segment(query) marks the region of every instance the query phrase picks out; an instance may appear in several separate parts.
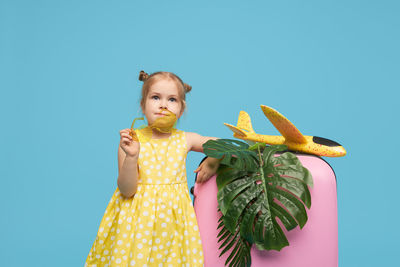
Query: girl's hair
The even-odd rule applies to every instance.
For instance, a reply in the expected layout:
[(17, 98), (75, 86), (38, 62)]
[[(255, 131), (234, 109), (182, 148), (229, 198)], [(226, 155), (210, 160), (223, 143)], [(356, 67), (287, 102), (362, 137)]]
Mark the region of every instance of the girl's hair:
[(178, 89), (178, 92), (179, 96), (182, 106), (182, 111), (184, 111), (186, 107), (186, 103), (185, 98), (186, 93), (190, 92), (192, 88), (191, 86), (183, 82), (176, 74), (169, 72), (164, 72), (162, 71), (153, 73), (149, 75), (145, 72), (142, 70), (139, 75), (139, 80), (144, 82), (143, 83), (142, 90), (142, 94), (140, 104), (140, 105), (143, 110), (145, 106), (145, 102), (151, 87), (154, 83), (161, 79), (167, 79), (171, 80), (175, 82)]

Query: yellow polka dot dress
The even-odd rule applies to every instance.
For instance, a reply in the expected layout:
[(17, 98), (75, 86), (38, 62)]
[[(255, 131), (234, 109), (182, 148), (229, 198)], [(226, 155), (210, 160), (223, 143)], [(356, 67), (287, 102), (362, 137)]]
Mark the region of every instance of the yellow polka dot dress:
[(85, 266), (170, 266), (203, 266), (203, 251), (195, 215), (189, 194), (187, 185), (185, 164), (187, 152), (185, 132), (174, 129), (170, 137), (161, 139), (151, 139), (151, 130), (147, 127), (136, 131), (140, 143), (138, 188), (136, 194), (130, 198), (123, 197), (117, 188), (109, 203), (102, 220), (94, 243), (87, 258)]

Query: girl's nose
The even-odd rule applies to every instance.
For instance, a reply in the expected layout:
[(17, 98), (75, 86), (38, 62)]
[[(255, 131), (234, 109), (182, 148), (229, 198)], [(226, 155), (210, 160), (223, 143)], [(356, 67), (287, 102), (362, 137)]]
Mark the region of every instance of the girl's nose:
[(167, 101), (166, 100), (162, 100), (161, 102), (160, 100), (160, 108), (167, 108)]

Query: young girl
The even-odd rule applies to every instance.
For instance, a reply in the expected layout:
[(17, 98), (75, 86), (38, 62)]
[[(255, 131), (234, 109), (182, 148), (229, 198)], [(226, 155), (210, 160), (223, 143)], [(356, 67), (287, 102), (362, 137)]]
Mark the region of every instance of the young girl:
[[(171, 111), (178, 119), (182, 114), (185, 108), (185, 94), (192, 89), (174, 74), (167, 72), (158, 72), (148, 75), (142, 71), (139, 76), (139, 80), (143, 81), (141, 107), (148, 123), (147, 127), (133, 132), (129, 129), (120, 130), (120, 143), (118, 153), (119, 174), (117, 183), (118, 187), (113, 195), (100, 224), (97, 236), (84, 266), (203, 266), (203, 252), (195, 214), (189, 195), (187, 186), (185, 162), (187, 153), (191, 151), (203, 152), (202, 146), (207, 140), (216, 138), (204, 137), (195, 133), (185, 132), (175, 129), (165, 131), (153, 126), (157, 120), (166, 116), (165, 111)], [(208, 157), (195, 171), (197, 175), (197, 182), (203, 182), (207, 180), (215, 173), (218, 166), (218, 160)]]

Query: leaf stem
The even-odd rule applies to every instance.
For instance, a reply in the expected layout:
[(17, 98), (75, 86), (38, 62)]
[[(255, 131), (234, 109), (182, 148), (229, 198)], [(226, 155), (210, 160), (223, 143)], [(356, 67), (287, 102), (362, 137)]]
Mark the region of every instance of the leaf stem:
[(267, 193), (267, 191), (265, 183), (264, 174), (263, 167), (264, 163), (262, 159), (261, 152), (259, 146), (257, 147), (258, 149), (258, 153), (260, 160), (260, 170), (259, 168), (261, 176), (263, 179), (262, 184), (263, 182), (264, 191), (266, 195)]
[(260, 158), (261, 167), (263, 167), (264, 164), (261, 156), (260, 148), (261, 147), (257, 146), (259, 158)]
[[(259, 145), (257, 148), (258, 150), (258, 155), (260, 159), (260, 168), (259, 168), (262, 179), (263, 189), (264, 187), (264, 193), (266, 197), (266, 200), (268, 199), (268, 195), (266, 186), (266, 182), (265, 180), (263, 168), (264, 164), (264, 161), (263, 161)], [(268, 203), (268, 201), (266, 201), (266, 203), (267, 206), (269, 206)]]

